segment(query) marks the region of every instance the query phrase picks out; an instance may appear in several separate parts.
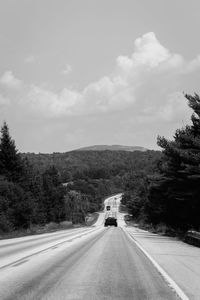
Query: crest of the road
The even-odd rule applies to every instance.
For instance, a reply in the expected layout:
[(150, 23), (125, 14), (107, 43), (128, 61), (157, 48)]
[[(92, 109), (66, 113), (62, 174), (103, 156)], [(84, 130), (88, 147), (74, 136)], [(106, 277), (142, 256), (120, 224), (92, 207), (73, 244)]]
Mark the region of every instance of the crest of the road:
[[(98, 227), (99, 226), (104, 226), (105, 220), (108, 216), (116, 215), (114, 216), (117, 218), (117, 222), (119, 227), (123, 227), (127, 225), (126, 224), (124, 220), (124, 217), (125, 213), (120, 212), (120, 206), (122, 194), (121, 193), (116, 195), (115, 195), (105, 199), (104, 204), (104, 211), (99, 213), (99, 217), (94, 226)], [(107, 209), (108, 205), (110, 207), (109, 212)]]

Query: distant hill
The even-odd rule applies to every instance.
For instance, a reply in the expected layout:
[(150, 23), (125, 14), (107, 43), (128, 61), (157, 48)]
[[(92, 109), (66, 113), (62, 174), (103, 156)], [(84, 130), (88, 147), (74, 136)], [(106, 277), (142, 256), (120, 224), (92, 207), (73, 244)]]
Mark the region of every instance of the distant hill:
[(53, 153), (49, 154), (41, 153), (37, 154), (33, 153), (23, 153), (21, 154), (23, 158), (27, 158), (34, 167), (38, 170), (42, 172), (48, 168), (53, 165), (57, 168), (62, 175), (63, 179), (63, 182), (68, 182), (66, 173), (71, 173), (74, 177), (74, 173), (81, 172), (84, 170), (95, 169), (101, 169), (103, 168), (109, 170), (110, 174), (115, 175), (113, 174), (123, 173), (123, 170), (144, 170), (148, 175), (149, 171), (147, 169), (151, 170), (155, 164), (155, 161), (158, 161), (162, 155), (161, 151), (150, 150), (134, 151), (140, 149), (146, 149), (141, 147), (134, 147), (130, 150), (123, 151), (120, 147), (121, 150), (109, 151), (110, 150), (104, 151), (106, 149), (101, 147), (101, 151), (97, 150), (89, 150), (74, 151), (62, 153)]
[(143, 152), (149, 150), (145, 148), (140, 146), (132, 146), (114, 145), (92, 145), (94, 146), (90, 146), (77, 149), (74, 151), (103, 151), (107, 150), (114, 151), (127, 151), (131, 152), (136, 151), (141, 151)]

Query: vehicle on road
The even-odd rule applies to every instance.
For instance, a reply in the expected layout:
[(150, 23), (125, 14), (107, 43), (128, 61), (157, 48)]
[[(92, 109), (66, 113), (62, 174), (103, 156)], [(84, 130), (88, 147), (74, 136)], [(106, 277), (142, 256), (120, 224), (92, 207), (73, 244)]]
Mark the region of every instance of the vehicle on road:
[(184, 241), (189, 244), (199, 247), (200, 247), (200, 232), (199, 232), (192, 230), (188, 230), (190, 231), (186, 231), (188, 232), (186, 233)]
[(109, 226), (113, 226), (117, 227), (117, 219), (113, 217), (109, 217), (105, 219), (104, 227), (105, 225), (105, 227)]

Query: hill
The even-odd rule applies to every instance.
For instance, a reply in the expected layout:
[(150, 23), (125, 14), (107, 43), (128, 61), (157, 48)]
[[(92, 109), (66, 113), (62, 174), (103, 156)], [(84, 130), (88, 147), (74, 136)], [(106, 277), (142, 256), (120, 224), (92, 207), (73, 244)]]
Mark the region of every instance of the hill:
[(106, 150), (102, 151), (73, 151), (64, 153), (40, 154), (29, 153), (23, 154), (23, 158), (27, 158), (37, 171), (38, 170), (40, 174), (44, 174), (51, 166), (55, 166), (59, 173), (62, 182), (65, 183), (66, 192), (65, 203), (66, 205), (67, 215), (71, 216), (71, 209), (75, 202), (78, 206), (74, 208), (73, 216), (76, 212), (76, 220), (73, 222), (82, 222), (84, 219), (83, 214), (90, 213), (101, 209), (102, 199), (110, 195), (119, 193), (125, 190), (126, 185), (132, 182), (132, 176), (139, 176), (138, 173), (146, 174), (145, 176), (153, 174), (157, 169), (158, 162), (161, 156), (161, 152), (152, 150), (144, 151), (115, 151)]
[(129, 152), (137, 151), (141, 151), (143, 152), (149, 150), (145, 148), (140, 146), (133, 146), (115, 145), (93, 145), (91, 146), (85, 147), (78, 149), (74, 150), (77, 151), (103, 151), (107, 150), (114, 151), (131, 151)]
[(62, 176), (64, 182), (68, 181), (67, 179), (69, 172), (73, 178), (76, 173), (89, 172), (87, 171), (96, 169), (101, 170), (103, 169), (110, 174), (114, 175), (127, 173), (125, 172), (129, 171), (134, 170), (134, 171), (141, 170), (148, 172), (149, 168), (151, 170), (156, 161), (161, 158), (161, 152), (152, 150), (142, 151), (119, 151), (101, 150), (103, 151), (95, 150), (83, 150), (79, 151), (77, 150), (75, 151), (60, 153), (44, 154), (42, 153), (38, 154), (30, 153), (22, 154), (23, 157), (28, 159), (38, 170), (43, 171), (53, 165), (58, 169)]

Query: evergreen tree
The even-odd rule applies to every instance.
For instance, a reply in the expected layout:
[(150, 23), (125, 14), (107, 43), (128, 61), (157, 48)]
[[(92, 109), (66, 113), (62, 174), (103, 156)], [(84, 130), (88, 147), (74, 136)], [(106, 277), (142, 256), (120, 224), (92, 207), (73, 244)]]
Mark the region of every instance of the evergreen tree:
[(27, 228), (31, 226), (32, 220), (32, 214), (33, 216), (32, 209), (33, 211), (32, 204), (32, 199), (30, 194), (25, 192), (18, 184), (5, 180), (0, 180), (0, 231), (7, 231), (20, 228)]
[[(179, 227), (185, 229), (192, 227), (199, 228), (200, 224), (200, 200), (199, 196), (200, 192), (200, 99), (196, 93), (194, 96), (189, 95), (185, 95), (189, 105), (194, 111), (194, 112), (191, 118), (193, 124), (184, 128), (176, 130), (174, 137), (174, 140), (170, 141), (162, 137), (158, 137), (158, 145), (163, 149), (164, 157), (161, 167), (161, 178), (156, 182), (152, 182), (147, 209), (151, 221), (156, 223), (163, 220), (170, 225), (174, 227)], [(155, 216), (155, 210), (157, 213)]]
[(130, 175), (130, 176), (126, 178), (125, 185), (125, 191), (122, 197), (122, 203), (124, 206), (125, 204), (128, 209), (129, 214), (130, 214), (136, 219), (145, 219), (144, 211), (144, 207), (147, 200), (147, 175), (142, 172), (135, 172), (131, 174)]
[(16, 148), (15, 143), (12, 139), (9, 133), (8, 125), (4, 121), (4, 123), (1, 129), (0, 148), (0, 215), (0, 229), (4, 231), (8, 231), (14, 229), (22, 227), (26, 228), (30, 227), (33, 220), (34, 198), (29, 188), (25, 188), (28, 186), (28, 180), (25, 174), (25, 166)]
[(23, 166), (22, 161), (18, 152), (16, 148), (14, 140), (10, 137), (8, 125), (7, 125), (5, 121), (1, 129), (0, 146), (0, 173), (1, 175), (5, 175), (9, 180), (16, 181), (20, 180), (20, 177), (23, 171)]

